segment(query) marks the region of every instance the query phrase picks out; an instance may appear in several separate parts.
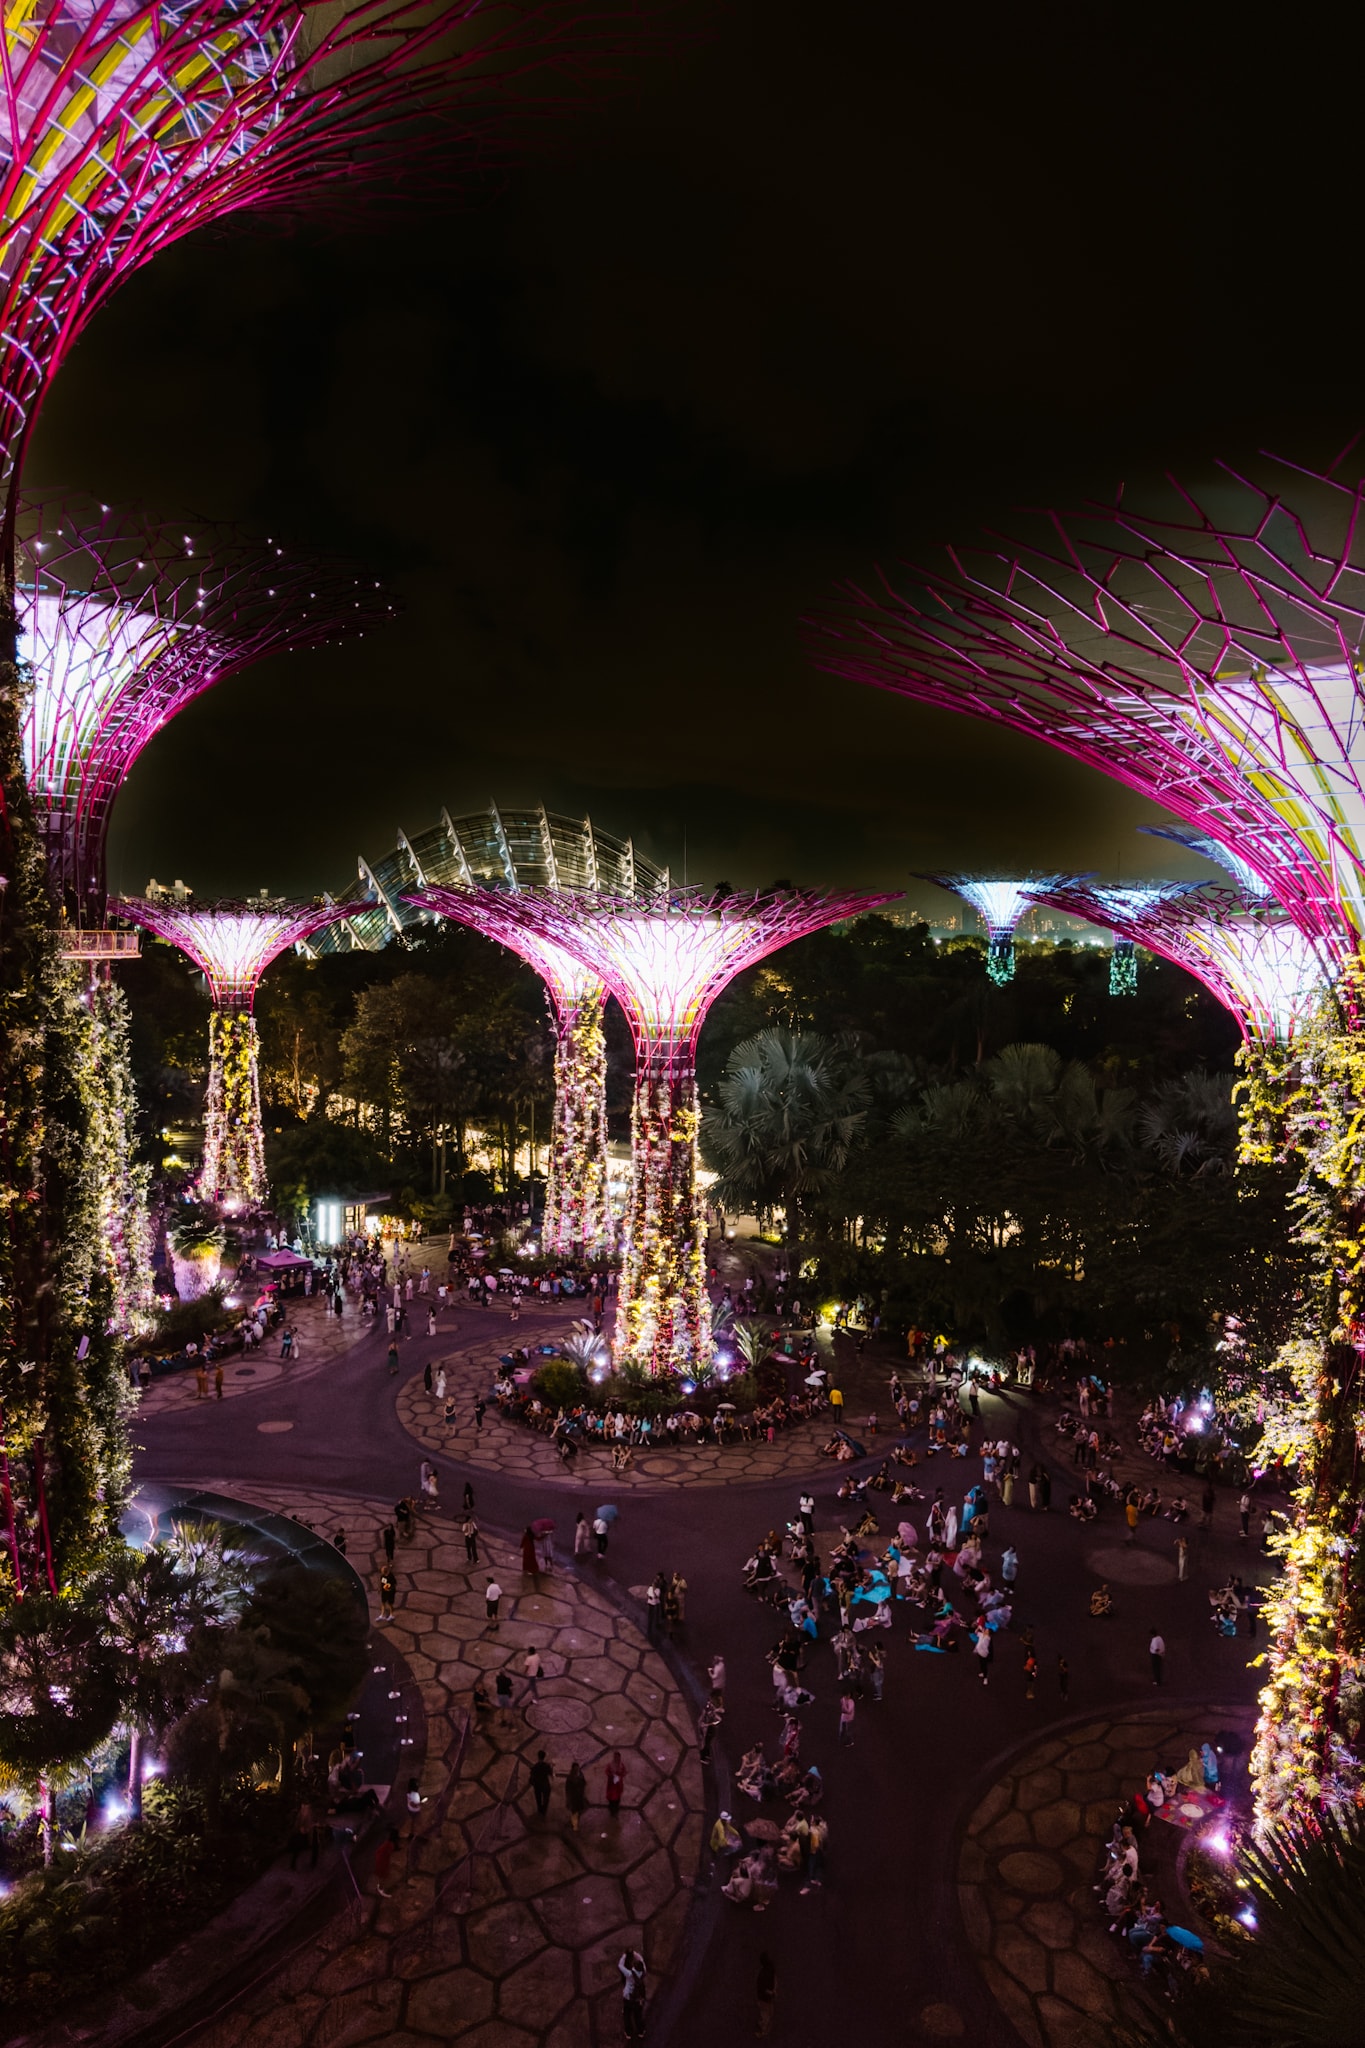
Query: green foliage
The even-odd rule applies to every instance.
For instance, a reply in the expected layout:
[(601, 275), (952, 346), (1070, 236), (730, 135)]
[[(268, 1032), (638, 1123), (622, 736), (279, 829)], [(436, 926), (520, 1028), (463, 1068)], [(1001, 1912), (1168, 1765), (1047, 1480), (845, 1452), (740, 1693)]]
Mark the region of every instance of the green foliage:
[(202, 1344), (206, 1336), (227, 1328), (237, 1320), (237, 1312), (225, 1307), (226, 1284), (219, 1281), (199, 1296), (178, 1303), (158, 1317), (153, 1334), (143, 1348), (149, 1351), (169, 1353), (181, 1349), (190, 1341)]
[(12, 1604), (0, 1619), (0, 1766), (26, 1776), (46, 1774), (85, 1755), (108, 1736), (118, 1712), (117, 1665), (105, 1647), (96, 1603), (52, 1596), (39, 1589), (30, 1589), (22, 1601)]
[(369, 1617), (362, 1595), (346, 1579), (290, 1565), (259, 1580), (241, 1614), (240, 1633), (257, 1634), (284, 1663), (283, 1668), (305, 1698), (307, 1717), (322, 1723), (345, 1709), (364, 1676)]
[(585, 1391), (582, 1373), (576, 1364), (565, 1361), (551, 1361), (541, 1366), (534, 1375), (532, 1383), (535, 1393), (552, 1408), (573, 1407), (583, 1399)]
[(90, 1838), (49, 1868), (29, 1874), (0, 1904), (0, 2008), (10, 2020), (39, 2018), (67, 2003), (97, 1994), (204, 1921), (271, 1860), (283, 1841), (288, 1814), (281, 1800), (259, 1792), (234, 1793), (225, 1816), (233, 1823), (223, 1832), (208, 1832), (205, 1799), (188, 1786), (149, 1786), (142, 1826)]
[(703, 1117), (700, 1134), (702, 1158), (718, 1174), (710, 1197), (721, 1209), (767, 1217), (780, 1205), (786, 1209), (790, 1235), (802, 1198), (828, 1189), (845, 1164), (863, 1128), (872, 1102), (872, 1088), (856, 1046), (848, 1040), (835, 1044), (815, 1034), (769, 1030), (743, 1042), (732, 1051), (716, 1090), (717, 1102)]

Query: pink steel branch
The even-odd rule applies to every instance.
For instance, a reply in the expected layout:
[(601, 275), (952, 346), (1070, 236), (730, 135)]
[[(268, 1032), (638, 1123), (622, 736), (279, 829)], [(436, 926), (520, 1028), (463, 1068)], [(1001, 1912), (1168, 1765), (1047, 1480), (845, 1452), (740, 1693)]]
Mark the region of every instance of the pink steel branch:
[(206, 976), (215, 1010), (252, 1012), (260, 981), (270, 964), (289, 947), (305, 939), (344, 913), (336, 903), (219, 903), (208, 907), (173, 901), (118, 897), (110, 900), (110, 912), (179, 947)]
[(1365, 801), (1361, 775), (1359, 653), (1365, 633), (1365, 552), (1361, 532), (1362, 486), (1303, 471), (1283, 472), (1279, 489), (1236, 475), (1237, 516), (1216, 521), (1182, 491), (1179, 518), (1143, 516), (1124, 505), (1042, 522), (1037, 540), (951, 557), (948, 571), (913, 571), (903, 589), (851, 590), (845, 603), (807, 624), (808, 646), (821, 667), (939, 706), (984, 716), (1046, 741), (1159, 803), (1248, 862), (1307, 935), (1342, 959), (1365, 922)]
[(539, 0), (515, 9), (486, 10), (481, 0), (365, 0), (336, 7), (314, 0), (251, 0), (235, 10), (209, 0), (170, 9), (159, 0), (39, 0), (7, 24), (4, 60), (5, 152), (0, 188), (0, 330), (6, 365), (0, 385), (0, 434), (10, 491), (44, 390), (88, 322), (120, 280), (181, 235), (243, 209), (352, 204), (356, 187), (380, 179), (421, 194), (441, 164), (478, 164), (498, 149), (495, 114), (563, 104), (563, 79), (586, 85), (647, 40), (628, 0)]
[(32, 687), (24, 711), (23, 744), (30, 791), (44, 831), (51, 879), (71, 909), (97, 912), (104, 892), (105, 848), (112, 805), (135, 760), (156, 733), (198, 695), (269, 655), (326, 644), (392, 619), (396, 611), (377, 583), (341, 565), (328, 566), (297, 559), (276, 542), (263, 546), (226, 527), (203, 527), (192, 536), (172, 527), (148, 527), (119, 513), (56, 501), (34, 502), (21, 509), (18, 607)]

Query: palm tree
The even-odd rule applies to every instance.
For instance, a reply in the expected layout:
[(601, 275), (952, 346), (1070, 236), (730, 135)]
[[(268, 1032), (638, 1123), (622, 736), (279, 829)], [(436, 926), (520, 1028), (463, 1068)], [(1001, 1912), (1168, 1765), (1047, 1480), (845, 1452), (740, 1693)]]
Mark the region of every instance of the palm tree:
[(111, 1558), (92, 1585), (92, 1598), (98, 1607), (102, 1642), (111, 1661), (130, 1741), (127, 1794), (130, 1816), (136, 1823), (142, 1812), (142, 1750), (147, 1734), (160, 1734), (174, 1717), (176, 1697), (182, 1692), (186, 1666), (185, 1641), (194, 1624), (209, 1619), (206, 1609), (212, 1597), (204, 1580), (186, 1574), (172, 1549), (152, 1545), (141, 1551), (122, 1549)]
[(119, 1710), (113, 1669), (101, 1638), (100, 1614), (91, 1606), (34, 1589), (0, 1619), (0, 1767), (38, 1781), (44, 1863), (49, 1863), (52, 1852), (51, 1777), (59, 1768), (83, 1757), (109, 1734)]
[(1138, 1120), (1142, 1141), (1168, 1171), (1178, 1175), (1230, 1172), (1237, 1153), (1238, 1120), (1229, 1079), (1197, 1069), (1159, 1087), (1144, 1105)]
[(865, 1120), (873, 1095), (855, 1047), (846, 1042), (836, 1043), (812, 1033), (794, 1033), (774, 1028), (759, 1033), (733, 1049), (717, 1090), (718, 1104), (708, 1109), (701, 1124), (701, 1156), (718, 1173), (711, 1197), (724, 1209), (767, 1216), (780, 1206), (786, 1209), (788, 1240), (796, 1237), (801, 1200), (825, 1188), (843, 1168)]

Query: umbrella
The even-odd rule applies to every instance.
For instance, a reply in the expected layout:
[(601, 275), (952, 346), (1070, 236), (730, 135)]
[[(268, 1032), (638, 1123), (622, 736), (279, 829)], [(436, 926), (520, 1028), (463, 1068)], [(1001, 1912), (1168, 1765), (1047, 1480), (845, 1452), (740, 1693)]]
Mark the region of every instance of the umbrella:
[(598, 1507), (595, 1512), (595, 1518), (604, 1520), (610, 1523), (616, 1519), (619, 1511), (614, 1505), (606, 1504)]
[(554, 1518), (540, 1518), (531, 1524), (532, 1533), (537, 1537), (551, 1533), (555, 1527)]
[(1175, 1926), (1170, 1926), (1166, 1929), (1170, 1939), (1182, 1948), (1195, 1952), (1204, 1952), (1204, 1943), (1200, 1937), (1188, 1930)]
[(717, 1404), (717, 1412), (735, 1412), (736, 1403), (728, 1402), (722, 1402)]
[(745, 1823), (745, 1833), (755, 1840), (776, 1843), (782, 1839), (782, 1830), (775, 1821), (760, 1817)]
[(836, 1436), (850, 1445), (856, 1457), (860, 1458), (866, 1455), (863, 1445), (850, 1437), (842, 1430), (835, 1430)]
[(822, 1387), (826, 1376), (824, 1370), (819, 1370), (808, 1376), (804, 1383), (809, 1386)]

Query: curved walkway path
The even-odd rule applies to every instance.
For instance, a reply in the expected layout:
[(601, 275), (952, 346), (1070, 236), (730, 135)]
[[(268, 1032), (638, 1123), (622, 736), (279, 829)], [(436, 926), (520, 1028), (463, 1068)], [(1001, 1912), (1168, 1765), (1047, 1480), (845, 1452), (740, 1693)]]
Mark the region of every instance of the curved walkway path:
[[(462, 2048), (585, 2048), (619, 2039), (619, 1953), (637, 1945), (647, 1958), (654, 1991), (675, 1967), (702, 1846), (702, 1790), (689, 1707), (665, 1665), (601, 1591), (564, 1571), (528, 1586), (507, 1544), (480, 1545), (505, 1590), (499, 1629), (485, 1627), (483, 1589), (489, 1571), (472, 1568), (448, 1523), (422, 1523), (396, 1554), (401, 1594), (392, 1624), (385, 1626), (418, 1679), (426, 1712), (458, 1726), (476, 1678), (510, 1664), (517, 1684), (512, 1711), (471, 1732), (442, 1824), (394, 1860), (386, 1900), (370, 1887), (357, 1920), (338, 1921), (273, 1980), (194, 2037), (207, 2048), (315, 2048), (342, 2041), (460, 2042)], [(302, 1487), (256, 1486), (232, 1480), (234, 1494), (329, 1531), (345, 1526), (351, 1558), (376, 1592), (384, 1505)], [(525, 1772), (541, 1747), (561, 1774), (576, 1757), (587, 1772), (590, 1802), (578, 1833), (571, 1831), (558, 1780), (546, 1819), (538, 1818)], [(603, 1801), (603, 1765), (615, 1747), (626, 1762), (626, 1794), (618, 1821), (608, 1818)], [(424, 1799), (437, 1800), (447, 1787), (438, 1718), (420, 1780)], [(545, 1665), (538, 1701), (528, 1699), (520, 1664), (535, 1644)]]

